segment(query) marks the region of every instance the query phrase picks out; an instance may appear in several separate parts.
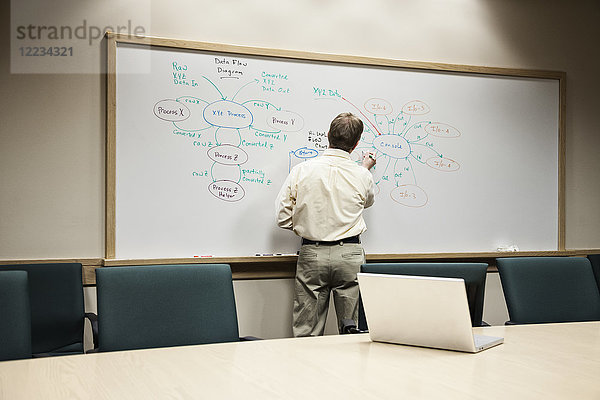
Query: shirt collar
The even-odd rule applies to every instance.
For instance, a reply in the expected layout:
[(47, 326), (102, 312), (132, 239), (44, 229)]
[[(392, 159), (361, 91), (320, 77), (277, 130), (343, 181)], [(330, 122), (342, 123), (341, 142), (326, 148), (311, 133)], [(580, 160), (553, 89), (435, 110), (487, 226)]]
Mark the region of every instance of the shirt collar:
[(352, 159), (350, 157), (350, 153), (347, 152), (343, 150), (334, 148), (328, 148), (324, 151), (323, 155), (328, 156), (333, 156), (340, 157), (348, 159)]

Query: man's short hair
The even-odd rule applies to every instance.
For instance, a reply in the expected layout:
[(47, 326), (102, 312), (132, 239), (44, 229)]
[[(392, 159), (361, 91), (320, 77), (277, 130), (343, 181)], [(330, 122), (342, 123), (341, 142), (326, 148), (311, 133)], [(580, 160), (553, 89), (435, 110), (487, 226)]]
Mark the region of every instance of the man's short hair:
[(360, 139), (363, 131), (363, 121), (351, 113), (347, 113), (342, 113), (335, 117), (331, 123), (328, 134), (329, 146), (331, 148), (335, 148), (350, 152), (355, 146)]

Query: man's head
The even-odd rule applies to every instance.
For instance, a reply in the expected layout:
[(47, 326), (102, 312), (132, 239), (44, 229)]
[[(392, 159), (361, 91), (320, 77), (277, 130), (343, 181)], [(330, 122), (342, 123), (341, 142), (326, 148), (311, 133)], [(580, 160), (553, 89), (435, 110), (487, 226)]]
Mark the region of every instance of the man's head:
[(350, 113), (341, 113), (331, 122), (328, 134), (329, 147), (339, 149), (350, 152), (355, 148), (363, 132), (363, 122), (356, 116)]

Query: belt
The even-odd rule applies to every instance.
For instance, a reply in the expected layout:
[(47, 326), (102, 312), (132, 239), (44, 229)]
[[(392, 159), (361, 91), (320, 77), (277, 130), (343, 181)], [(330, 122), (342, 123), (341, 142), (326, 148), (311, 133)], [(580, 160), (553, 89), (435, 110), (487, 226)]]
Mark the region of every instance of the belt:
[(345, 243), (354, 244), (359, 244), (361, 243), (359, 234), (355, 236), (349, 237), (334, 241), (315, 241), (308, 239), (302, 238), (302, 245), (321, 245), (325, 246), (342, 245)]

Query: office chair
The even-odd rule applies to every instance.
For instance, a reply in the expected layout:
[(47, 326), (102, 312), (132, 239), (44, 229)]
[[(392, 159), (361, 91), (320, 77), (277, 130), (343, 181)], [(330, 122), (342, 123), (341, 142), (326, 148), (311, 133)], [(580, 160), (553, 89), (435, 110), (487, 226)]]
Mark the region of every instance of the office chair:
[[(464, 279), (471, 318), (472, 326), (484, 326), (488, 325), (482, 320), (485, 288), (486, 274), (488, 265), (484, 263), (374, 263), (370, 264), (363, 264), (360, 272), (386, 274), (459, 278)], [(359, 330), (364, 331), (368, 329), (363, 306), (361, 299), (359, 302), (359, 315), (358, 326)]]
[(96, 315), (92, 313), (85, 313), (84, 306), (82, 276), (82, 265), (78, 263), (45, 263), (37, 264), (0, 265), (0, 271), (13, 270), (27, 271), (31, 313), (31, 336), (33, 357), (55, 356), (59, 355), (80, 354), (84, 353), (84, 322), (86, 318), (91, 321), (94, 344), (96, 347)]
[(99, 351), (110, 351), (211, 343), (239, 341), (237, 315), (230, 266), (225, 264), (202, 264), (200, 265), (172, 265), (117, 267), (104, 267), (96, 270), (99, 329)]
[(600, 254), (595, 254), (591, 255), (586, 256), (590, 261), (595, 278), (599, 290), (600, 292)]
[(31, 344), (31, 326), (27, 271), (0, 271), (0, 361), (30, 358), (32, 357)]
[(507, 306), (510, 320), (506, 324), (549, 323), (600, 320), (600, 294), (594, 278), (590, 261), (583, 257), (518, 257), (514, 258), (497, 258), (497, 265)]

